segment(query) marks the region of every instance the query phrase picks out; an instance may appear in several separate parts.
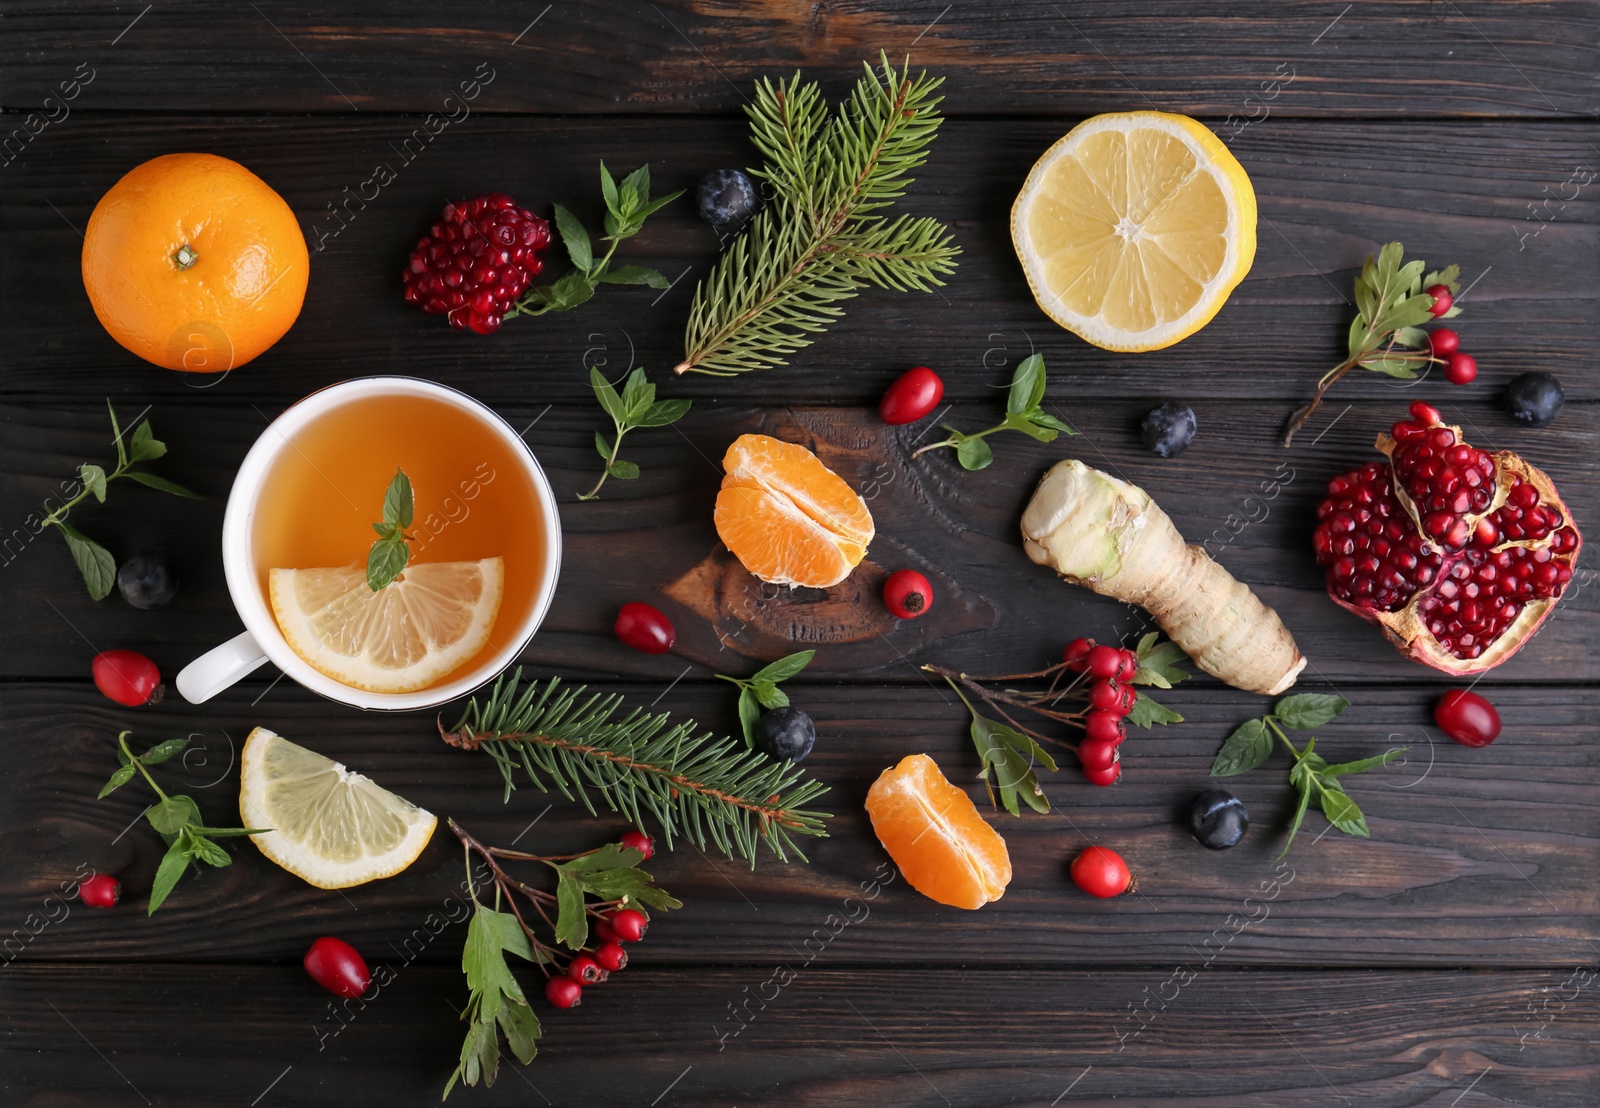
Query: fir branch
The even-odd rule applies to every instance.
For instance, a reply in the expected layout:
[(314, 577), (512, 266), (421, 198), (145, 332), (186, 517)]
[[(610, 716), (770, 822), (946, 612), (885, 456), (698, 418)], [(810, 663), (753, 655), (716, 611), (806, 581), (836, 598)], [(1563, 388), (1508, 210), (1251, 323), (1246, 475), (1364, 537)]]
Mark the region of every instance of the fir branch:
[(490, 754), (503, 776), (508, 800), (519, 767), (539, 791), (556, 791), (596, 812), (591, 793), (598, 793), (606, 806), (639, 824), (646, 811), (661, 825), (669, 849), (676, 834), (704, 850), (708, 840), (727, 855), (746, 858), (754, 868), (757, 843), (764, 843), (782, 861), (791, 851), (805, 861), (794, 835), (826, 836), (825, 814), (802, 807), (828, 790), (791, 763), (774, 761), (706, 731), (696, 735), (693, 720), (671, 724), (668, 716), (630, 708), (620, 719), (613, 719), (625, 707), (619, 694), (587, 694), (583, 685), (561, 690), (559, 678), (523, 685), (520, 668), (497, 682), (484, 701), (474, 696), (458, 724), (447, 730), (440, 719), (440, 736), (449, 744)]
[(878, 71), (867, 65), (847, 104), (831, 116), (816, 83), (760, 81), (754, 104), (747, 106), (753, 142), (766, 160), (758, 172), (777, 192), (696, 289), (685, 336), (685, 358), (674, 371), (726, 376), (779, 365), (843, 315), (842, 303), (868, 284), (903, 291), (930, 291), (954, 270), (958, 251), (944, 225), (930, 218), (873, 216), (903, 196), (911, 172), (923, 163), (940, 122), (936, 92), (943, 78), (909, 77), (909, 64), (897, 72), (884, 54)]

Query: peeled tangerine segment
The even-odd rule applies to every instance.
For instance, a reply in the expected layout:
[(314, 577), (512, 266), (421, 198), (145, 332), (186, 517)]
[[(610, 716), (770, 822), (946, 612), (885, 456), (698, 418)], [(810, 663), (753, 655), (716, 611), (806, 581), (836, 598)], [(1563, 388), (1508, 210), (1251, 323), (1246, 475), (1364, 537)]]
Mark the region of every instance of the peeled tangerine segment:
[(805, 447), (762, 435), (746, 434), (735, 440), (724, 456), (725, 475), (715, 508), (715, 524), (720, 538), (751, 573), (766, 582), (795, 586), (827, 587), (842, 581), (861, 561), (874, 534), (874, 523), (864, 500)]
[(973, 910), (1002, 897), (1013, 872), (1004, 840), (982, 817), (968, 795), (946, 779), (934, 761), (925, 754), (915, 754), (883, 772), (868, 791), (866, 807), (877, 836), (911, 886), (941, 904)]

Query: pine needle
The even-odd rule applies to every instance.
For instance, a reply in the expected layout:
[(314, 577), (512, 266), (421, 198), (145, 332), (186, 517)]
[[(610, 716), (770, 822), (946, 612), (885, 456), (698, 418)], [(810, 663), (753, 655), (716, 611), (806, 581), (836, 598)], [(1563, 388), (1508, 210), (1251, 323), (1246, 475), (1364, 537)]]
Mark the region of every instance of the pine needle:
[(704, 850), (708, 842), (727, 855), (746, 858), (754, 869), (757, 845), (762, 842), (782, 861), (792, 852), (805, 861), (794, 835), (826, 836), (825, 814), (802, 808), (828, 790), (790, 762), (777, 762), (734, 741), (704, 732), (696, 734), (693, 720), (671, 724), (667, 713), (653, 714), (635, 708), (614, 719), (624, 707), (620, 694), (587, 694), (584, 685), (561, 690), (559, 678), (523, 685), (520, 668), (499, 680), (482, 702), (475, 696), (454, 729), (439, 728), (444, 741), (467, 750), (482, 750), (495, 760), (505, 782), (505, 798), (509, 800), (519, 767), (540, 792), (558, 791), (596, 813), (593, 795), (638, 824), (646, 812), (661, 826), (669, 849), (676, 834)]
[(757, 175), (766, 179), (776, 194), (732, 243), (696, 290), (685, 335), (685, 358), (674, 370), (724, 376), (781, 365), (844, 314), (843, 304), (867, 284), (903, 291), (930, 291), (954, 270), (958, 250), (945, 226), (934, 219), (871, 214), (891, 206), (912, 182), (909, 173), (922, 165), (940, 123), (937, 90), (943, 78), (909, 77), (909, 65), (897, 72), (883, 54), (879, 71), (869, 66), (841, 111), (831, 115), (817, 83), (759, 81), (754, 102), (747, 106), (753, 141), (766, 160)]

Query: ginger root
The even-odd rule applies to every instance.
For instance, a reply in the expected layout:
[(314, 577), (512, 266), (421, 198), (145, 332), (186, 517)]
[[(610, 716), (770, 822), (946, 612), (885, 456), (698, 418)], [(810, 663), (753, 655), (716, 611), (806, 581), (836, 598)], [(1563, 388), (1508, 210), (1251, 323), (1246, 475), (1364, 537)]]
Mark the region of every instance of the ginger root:
[(1277, 614), (1198, 546), (1187, 545), (1169, 518), (1142, 489), (1074, 460), (1060, 462), (1046, 473), (1024, 512), (1021, 526), (1025, 548), (1031, 560), (1055, 569), (1064, 579), (1149, 611), (1161, 629), (1205, 671), (1238, 688), (1273, 696), (1292, 686), (1306, 662)]

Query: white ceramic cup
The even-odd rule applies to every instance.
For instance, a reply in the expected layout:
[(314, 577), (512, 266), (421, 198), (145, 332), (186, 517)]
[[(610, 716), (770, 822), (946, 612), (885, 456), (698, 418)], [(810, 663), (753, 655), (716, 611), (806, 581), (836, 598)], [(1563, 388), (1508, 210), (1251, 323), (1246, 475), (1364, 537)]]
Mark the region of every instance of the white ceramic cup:
[[(455, 389), (422, 379), (390, 376), (360, 378), (327, 387), (299, 401), (274, 420), (250, 449), (237, 473), (227, 502), (222, 533), (222, 556), (229, 593), (246, 630), (191, 662), (178, 674), (175, 684), (186, 701), (197, 704), (208, 700), (269, 661), (303, 686), (332, 700), (363, 709), (402, 710), (436, 707), (473, 691), (507, 669), (531, 639), (553, 600), (561, 555), (560, 523), (553, 493), (543, 471), (522, 438), (491, 409)], [(541, 557), (542, 571), (531, 606), (521, 617), (522, 624), (496, 655), (443, 684), (410, 693), (376, 693), (350, 687), (312, 668), (289, 648), (263, 593), (253, 551), (253, 531), (262, 483), (282, 450), (290, 449), (294, 434), (329, 409), (366, 398), (414, 394), (451, 405), (471, 414), (489, 435), (498, 435), (521, 463), (537, 498), (527, 509), (541, 514), (546, 545)]]

